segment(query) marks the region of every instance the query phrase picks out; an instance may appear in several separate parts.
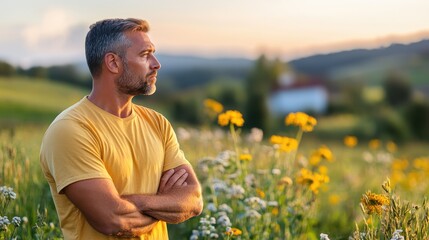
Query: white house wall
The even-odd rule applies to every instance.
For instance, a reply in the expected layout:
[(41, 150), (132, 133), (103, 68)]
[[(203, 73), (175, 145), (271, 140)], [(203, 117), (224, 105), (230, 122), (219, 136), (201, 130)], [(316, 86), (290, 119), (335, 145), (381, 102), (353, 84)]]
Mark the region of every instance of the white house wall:
[(280, 91), (274, 93), (270, 96), (269, 101), (269, 105), (271, 112), (277, 115), (284, 115), (293, 112), (303, 111), (304, 112), (309, 111), (317, 113), (323, 113), (326, 111), (328, 103), (328, 95), (326, 91), (323, 87), (313, 87), (309, 88), (297, 89), (292, 89)]

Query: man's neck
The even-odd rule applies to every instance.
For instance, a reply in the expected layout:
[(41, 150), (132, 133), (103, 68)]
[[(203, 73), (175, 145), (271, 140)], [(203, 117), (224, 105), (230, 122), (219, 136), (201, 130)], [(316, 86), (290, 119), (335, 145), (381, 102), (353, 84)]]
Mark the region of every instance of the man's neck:
[(112, 114), (121, 118), (125, 118), (131, 115), (132, 111), (132, 100), (133, 96), (127, 95), (121, 95), (113, 93), (109, 93), (105, 92), (105, 93), (100, 92), (93, 89), (88, 97), (89, 102), (90, 101), (100, 108)]

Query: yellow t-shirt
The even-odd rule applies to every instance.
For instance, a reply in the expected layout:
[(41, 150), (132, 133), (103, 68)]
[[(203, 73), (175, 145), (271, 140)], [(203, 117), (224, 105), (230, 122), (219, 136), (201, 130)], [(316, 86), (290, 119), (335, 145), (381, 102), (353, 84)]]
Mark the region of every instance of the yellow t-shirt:
[[(55, 119), (46, 132), (42, 143), (40, 156), (41, 166), (50, 187), (59, 218), (61, 227), (65, 240), (97, 240), (114, 239), (116, 238), (104, 235), (92, 228), (83, 215), (69, 200), (61, 191), (70, 184), (84, 179), (101, 178), (111, 179), (120, 195), (127, 194), (155, 194), (163, 171), (185, 164), (189, 164), (180, 148), (174, 131), (167, 119), (160, 114), (150, 109), (133, 104), (131, 116), (124, 118), (120, 118), (105, 111), (95, 105), (85, 97), (80, 101), (63, 112)], [(139, 239), (168, 239), (166, 222), (160, 221), (149, 234), (143, 235)]]

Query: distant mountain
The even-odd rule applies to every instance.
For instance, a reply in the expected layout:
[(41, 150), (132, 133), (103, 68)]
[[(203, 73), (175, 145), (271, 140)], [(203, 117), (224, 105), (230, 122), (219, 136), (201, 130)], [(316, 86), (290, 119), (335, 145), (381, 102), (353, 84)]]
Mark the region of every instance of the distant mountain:
[[(204, 85), (213, 80), (219, 77), (238, 79), (244, 79), (252, 66), (253, 66), (253, 60), (244, 58), (209, 58), (194, 56), (162, 54), (163, 53), (155, 55), (161, 64), (161, 69), (158, 73), (158, 77), (164, 84), (174, 88), (176, 87), (181, 88), (186, 88)], [(83, 74), (89, 74), (89, 71), (86, 62), (75, 63), (76, 68)]]
[(290, 61), (289, 64), (296, 72), (319, 76), (326, 76), (338, 69), (357, 65), (383, 58), (387, 59), (398, 58), (406, 58), (413, 55), (424, 53), (429, 53), (429, 40), (424, 40), (409, 44), (393, 44), (387, 47), (374, 49), (357, 49), (327, 54), (321, 54), (303, 58)]
[[(424, 53), (428, 56), (426, 60), (419, 65), (421, 74), (413, 70), (417, 82), (425, 81), (425, 70), (429, 62), (429, 40), (423, 40), (418, 42), (407, 44), (393, 44), (387, 47), (383, 47), (374, 49), (356, 49), (326, 54), (320, 54), (293, 60), (288, 63), (295, 72), (303, 74), (315, 76), (324, 79), (346, 79), (353, 78), (364, 79), (370, 82), (380, 82), (387, 72), (392, 69), (405, 69), (404, 72), (411, 71), (410, 64), (412, 57)], [(254, 64), (254, 59), (238, 58), (210, 58), (194, 56), (180, 55), (174, 55), (161, 53), (156, 55), (162, 66), (160, 71), (158, 72), (159, 84), (163, 84), (163, 88), (173, 90), (194, 88), (203, 86), (221, 78), (236, 81), (242, 81), (246, 78)], [(76, 64), (82, 72), (88, 73), (86, 63)], [(374, 76), (378, 78), (374, 80)]]
[(162, 70), (167, 72), (188, 69), (206, 68), (215, 69), (220, 69), (243, 68), (248, 68), (252, 66), (254, 60), (243, 58), (207, 58), (194, 56), (178, 55), (160, 54), (156, 55), (162, 66)]
[(245, 78), (253, 65), (253, 60), (242, 58), (208, 58), (192, 56), (158, 54), (157, 57), (161, 64), (161, 69), (158, 73), (159, 78), (164, 84), (174, 88), (184, 89), (202, 86), (207, 84), (219, 78), (234, 79), (239, 81)]

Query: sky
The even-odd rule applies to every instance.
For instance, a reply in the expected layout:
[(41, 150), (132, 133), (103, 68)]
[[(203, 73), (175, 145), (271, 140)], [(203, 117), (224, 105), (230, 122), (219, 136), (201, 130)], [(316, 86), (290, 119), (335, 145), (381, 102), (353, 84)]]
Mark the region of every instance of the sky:
[(61, 64), (78, 61), (84, 61), (84, 38), (91, 24), (101, 19), (134, 17), (148, 20), (151, 27), (149, 34), (157, 49), (157, 53), (211, 57), (236, 57), (255, 58), (261, 54), (288, 60), (319, 53), (325, 53), (356, 48), (373, 48), (381, 46), (388, 46), (391, 42), (404, 43), (418, 41), (424, 38), (429, 38), (429, 1), (425, 0), (238, 0), (219, 0), (215, 1), (193, 0), (170, 1), (166, 0), (147, 1), (143, 0), (75, 0), (71, 1), (59, 0), (5, 0), (1, 2), (0, 29), (0, 59), (22, 66)]

